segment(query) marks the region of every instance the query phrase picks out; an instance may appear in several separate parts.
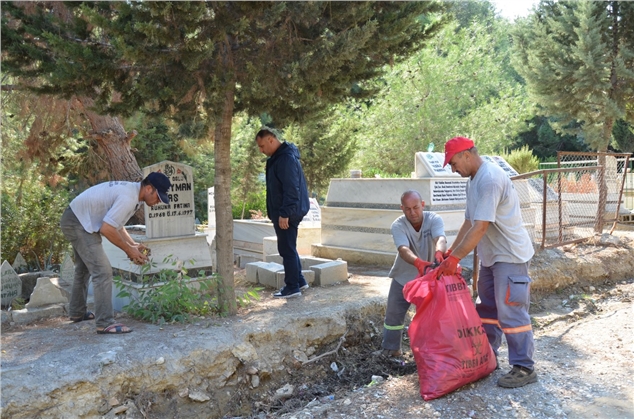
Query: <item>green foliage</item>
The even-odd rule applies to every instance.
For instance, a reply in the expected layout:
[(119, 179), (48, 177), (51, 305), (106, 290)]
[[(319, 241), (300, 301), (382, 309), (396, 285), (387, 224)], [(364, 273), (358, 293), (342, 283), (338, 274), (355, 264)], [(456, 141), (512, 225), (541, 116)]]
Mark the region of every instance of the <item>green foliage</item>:
[(513, 150), (508, 154), (503, 154), (502, 157), (506, 160), (508, 164), (516, 170), (520, 174), (529, 172), (539, 170), (539, 159), (533, 155), (532, 151), (527, 147), (529, 146), (525, 145), (520, 148)]
[[(120, 277), (114, 277), (114, 283), (119, 292), (117, 296), (121, 298), (131, 298), (130, 303), (124, 307), (124, 311), (136, 318), (154, 323), (162, 324), (168, 322), (189, 322), (192, 316), (204, 316), (214, 314), (222, 314), (217, 302), (209, 293), (219, 281), (216, 277), (206, 278), (204, 271), (199, 271), (196, 285), (192, 284), (192, 278), (188, 276), (187, 269), (183, 268), (181, 264), (172, 259), (173, 269), (162, 269), (159, 273), (150, 276), (146, 275), (152, 264), (147, 264), (142, 267), (142, 276), (141, 281), (143, 288), (137, 290), (137, 296), (133, 295)], [(164, 262), (170, 261), (168, 256)]]
[(340, 177), (344, 174), (358, 147), (355, 135), (361, 123), (354, 118), (348, 117), (349, 111), (345, 106), (336, 106), (314, 119), (302, 124), (294, 124), (285, 131), (287, 141), (295, 143), (300, 151), (301, 160), (310, 196), (318, 198), (325, 195), (331, 178)]
[(232, 213), (233, 219), (253, 219), (255, 214), (259, 214), (263, 216), (267, 214), (266, 207), (266, 190), (262, 188), (259, 192), (250, 194), (241, 202), (232, 205)]
[(614, 125), (613, 132), (613, 144), (616, 149), (622, 152), (630, 153), (634, 152), (634, 124), (629, 124), (622, 120), (617, 120)]
[(428, 45), (406, 61), (391, 68), (381, 80), (384, 85), (383, 93), (373, 101), (358, 105), (357, 112), (362, 115), (363, 125), (357, 136), (362, 152), (354, 159), (355, 166), (365, 171), (370, 167), (408, 177), (413, 169), (415, 152), (426, 150), (433, 142), (436, 151), (440, 151), (447, 140), (457, 135), (473, 138), (482, 154), (498, 151), (509, 145), (511, 139), (527, 128), (526, 120), (532, 116), (532, 108), (514, 69), (510, 65), (509, 23), (501, 19), (478, 19), (465, 28), (455, 23), (445, 26)]
[(526, 145), (540, 161), (544, 161), (550, 159), (556, 159), (557, 151), (588, 151), (588, 147), (584, 142), (582, 137), (556, 132), (551, 126), (548, 118), (541, 116), (535, 116), (530, 121), (528, 130), (519, 134), (513, 143), (509, 148), (514, 149)]
[(1, 207), (2, 224), (1, 233), (1, 249), (2, 259), (12, 260), (20, 251), (32, 270), (51, 269), (53, 264), (61, 263), (61, 255), (70, 248), (62, 233), (59, 224), (63, 212), (70, 202), (70, 197), (67, 191), (60, 188), (54, 189), (43, 183), (40, 177), (31, 172), (26, 174), (26, 178), (17, 178), (13, 176), (6, 176), (3, 180)]
[(628, 122), (634, 121), (634, 110), (631, 106), (634, 98), (634, 2), (612, 1), (599, 2), (589, 1), (541, 1), (535, 14), (519, 22), (513, 32), (514, 48), (513, 65), (525, 80), (531, 97), (540, 107), (542, 113), (549, 117), (554, 128), (561, 132), (581, 135), (593, 150), (606, 151), (610, 141), (614, 122), (620, 118)]
[(232, 219), (246, 219), (250, 218), (251, 211), (260, 211), (266, 215), (266, 192), (264, 180), (264, 172), (266, 156), (260, 152), (255, 141), (255, 136), (262, 124), (258, 118), (250, 118), (245, 114), (240, 114), (235, 117), (232, 125), (235, 129), (232, 134), (231, 150), (232, 170)]

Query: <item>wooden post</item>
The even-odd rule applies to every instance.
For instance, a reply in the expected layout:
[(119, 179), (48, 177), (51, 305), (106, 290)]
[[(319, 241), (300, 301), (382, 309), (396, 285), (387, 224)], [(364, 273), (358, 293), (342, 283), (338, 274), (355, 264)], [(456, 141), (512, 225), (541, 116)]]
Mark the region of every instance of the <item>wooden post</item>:
[(475, 247), (473, 253), (473, 264), (472, 285), (472, 293), (474, 300), (477, 298), (478, 294), (477, 290), (477, 286), (479, 270), (479, 259), (477, 253), (477, 247)]

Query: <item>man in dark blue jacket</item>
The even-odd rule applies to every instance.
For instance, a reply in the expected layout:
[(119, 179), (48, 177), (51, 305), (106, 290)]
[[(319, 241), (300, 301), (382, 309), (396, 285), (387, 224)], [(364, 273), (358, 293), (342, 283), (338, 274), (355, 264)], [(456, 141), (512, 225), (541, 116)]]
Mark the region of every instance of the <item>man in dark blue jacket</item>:
[(304, 216), (308, 213), (310, 206), (304, 173), (299, 158), (299, 151), (294, 144), (280, 141), (273, 131), (265, 128), (258, 132), (255, 139), (261, 152), (269, 157), (266, 162), (267, 208), (267, 213), (273, 224), (276, 232), (278, 251), (283, 260), (285, 275), (285, 286), (272, 296), (280, 298), (288, 298), (301, 296), (301, 290), (307, 289), (308, 285), (301, 271), (301, 263), (297, 250), (298, 227)]

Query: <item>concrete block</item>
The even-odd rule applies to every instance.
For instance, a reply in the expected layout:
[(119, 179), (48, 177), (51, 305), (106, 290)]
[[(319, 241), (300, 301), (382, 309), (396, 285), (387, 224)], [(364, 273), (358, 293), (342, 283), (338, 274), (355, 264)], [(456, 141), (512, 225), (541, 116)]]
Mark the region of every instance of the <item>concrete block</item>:
[(338, 260), (312, 266), (310, 269), (315, 271), (315, 286), (321, 286), (330, 285), (348, 280), (347, 262)]
[(272, 254), (265, 257), (265, 259), (266, 262), (274, 262), (279, 264), (283, 264), (283, 258), (278, 254)]
[(267, 256), (271, 255), (278, 254), (277, 241), (277, 237), (275, 236), (267, 236), (269, 237), (265, 237), (262, 239), (263, 249), (263, 254), (265, 261)]
[(250, 255), (246, 255), (242, 254), (243, 255), (238, 255), (238, 261), (237, 265), (242, 269), (245, 268), (248, 263), (259, 262), (257, 261), (262, 261), (261, 257), (257, 256)]
[(24, 309), (12, 311), (12, 321), (16, 324), (27, 324), (44, 318), (53, 317), (61, 317), (68, 316), (64, 304), (55, 304), (45, 307), (40, 307), (32, 309)]
[(266, 262), (258, 261), (257, 262), (253, 262), (245, 264), (246, 274), (246, 278), (247, 282), (254, 284), (258, 284), (258, 269), (261, 267), (267, 268), (270, 265)]
[[(285, 277), (285, 272), (283, 271), (278, 271), (276, 274), (276, 286), (275, 288), (279, 289), (286, 285), (284, 281)], [(302, 270), (302, 273), (304, 277), (309, 285), (313, 285), (314, 284), (315, 276), (315, 272), (311, 270)]]
[(1, 322), (2, 324), (6, 324), (12, 322), (12, 312), (11, 312), (3, 310), (1, 312)]
[(300, 257), (302, 268), (304, 270), (309, 270), (312, 266), (324, 263), (330, 262), (333, 260), (331, 259), (322, 258), (316, 257)]
[(258, 283), (267, 286), (272, 287), (276, 287), (277, 281), (276, 273), (284, 269), (283, 265), (277, 263), (271, 262), (262, 262), (262, 264), (258, 266), (257, 275)]

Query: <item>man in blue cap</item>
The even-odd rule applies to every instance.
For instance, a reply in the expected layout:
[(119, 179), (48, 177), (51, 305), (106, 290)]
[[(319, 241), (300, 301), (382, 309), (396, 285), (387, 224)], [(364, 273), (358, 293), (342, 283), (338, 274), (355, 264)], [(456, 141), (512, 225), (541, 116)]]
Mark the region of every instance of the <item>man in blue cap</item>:
[[(115, 323), (112, 302), (112, 268), (102, 246), (102, 235), (106, 237), (111, 243), (123, 250), (133, 263), (140, 265), (149, 260), (144, 252), (147, 248), (142, 244), (134, 242), (123, 226), (141, 206), (143, 202), (149, 206), (169, 203), (168, 190), (172, 187), (168, 177), (158, 172), (153, 172), (140, 182), (114, 181), (102, 183), (89, 188), (76, 197), (62, 215), (60, 224), (63, 234), (71, 243), (74, 251), (75, 271), (69, 307), (70, 320), (74, 322), (96, 319), (97, 334), (117, 334), (132, 332), (126, 325)], [(92, 277), (94, 295), (95, 313), (87, 311), (88, 280)]]

